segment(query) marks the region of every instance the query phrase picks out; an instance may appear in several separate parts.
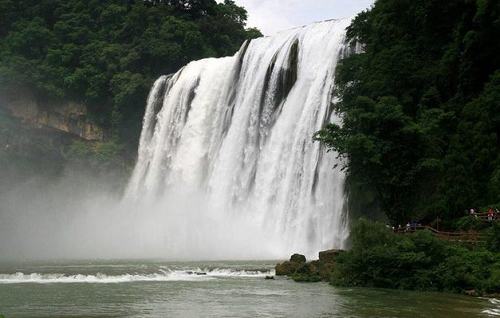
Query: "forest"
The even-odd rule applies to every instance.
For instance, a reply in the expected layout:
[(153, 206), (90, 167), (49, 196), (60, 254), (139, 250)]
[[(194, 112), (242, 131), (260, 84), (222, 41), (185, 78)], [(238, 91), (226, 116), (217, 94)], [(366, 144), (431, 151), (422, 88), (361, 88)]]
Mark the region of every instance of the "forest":
[(0, 0), (0, 91), (17, 87), (26, 87), (34, 91), (39, 99), (52, 100), (72, 100), (85, 103), (89, 107), (91, 119), (109, 132), (108, 140), (113, 140), (113, 149), (125, 148), (126, 152), (135, 153), (147, 94), (153, 82), (158, 76), (175, 72), (190, 61), (208, 57), (218, 57), (234, 54), (246, 39), (262, 36), (257, 29), (246, 29), (247, 11), (230, 0), (218, 3), (214, 0), (191, 0), (147, 1), (119, 0), (102, 1), (92, 0)]
[(347, 159), (344, 168), (348, 174), (348, 190), (351, 197), (351, 209), (355, 215), (386, 215), (393, 225), (405, 224), (412, 219), (427, 224), (439, 218), (445, 222), (462, 216), (470, 208), (483, 209), (500, 204), (500, 41), (500, 2), (496, 0), (468, 0), (446, 1), (412, 0), (378, 0), (371, 9), (359, 14), (348, 29), (349, 42), (362, 44), (363, 52), (344, 59), (338, 67), (336, 93), (340, 100), (334, 107), (343, 117), (343, 127), (332, 124), (316, 134), (315, 138), (321, 141)]

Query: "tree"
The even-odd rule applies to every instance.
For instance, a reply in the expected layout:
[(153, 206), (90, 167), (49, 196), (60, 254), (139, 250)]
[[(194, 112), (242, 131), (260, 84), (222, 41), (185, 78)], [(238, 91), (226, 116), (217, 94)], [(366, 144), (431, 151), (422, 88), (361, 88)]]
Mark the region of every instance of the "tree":
[[(458, 216), (467, 208), (488, 205), (499, 201), (499, 185), (500, 123), (497, 115), (500, 110), (498, 95), (498, 71), (500, 67), (500, 43), (493, 39), (500, 38), (500, 2), (496, 0), (458, 1), (415, 0), (378, 0), (371, 9), (358, 15), (348, 29), (348, 38), (351, 43), (358, 41), (364, 44), (364, 53), (347, 57), (338, 66), (336, 94), (341, 98), (335, 109), (345, 118), (342, 126), (329, 125), (315, 137), (348, 159), (346, 167), (351, 194), (363, 198), (358, 192), (374, 193), (378, 207), (396, 224), (413, 218), (430, 221), (436, 217), (451, 218)], [(374, 203), (368, 202), (356, 204), (361, 210)]]

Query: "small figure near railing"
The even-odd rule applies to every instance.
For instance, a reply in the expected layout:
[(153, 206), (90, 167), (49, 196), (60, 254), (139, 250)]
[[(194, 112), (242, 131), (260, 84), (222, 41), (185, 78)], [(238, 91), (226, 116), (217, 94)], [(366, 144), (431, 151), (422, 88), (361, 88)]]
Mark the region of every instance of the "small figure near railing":
[(477, 213), (478, 209), (471, 208), (469, 211), (470, 216), (476, 218), (474, 219), (479, 219), (484, 222), (488, 222), (491, 223), (495, 221), (500, 221), (500, 210), (497, 208), (489, 207), (487, 211), (488, 212), (478, 212)]
[[(414, 221), (408, 221), (404, 227), (400, 223), (397, 227), (393, 226), (387, 225), (388, 228), (392, 228), (393, 231), (398, 234), (408, 234), (413, 233), (419, 230), (428, 230), (435, 236), (441, 239), (452, 241), (470, 243), (480, 243), (485, 241), (484, 235), (476, 231), (460, 232), (450, 232), (440, 231), (439, 228), (440, 219), (438, 217), (435, 223), (436, 229), (432, 226), (424, 226), (421, 224)], [(497, 208), (489, 207), (487, 211), (482, 213), (477, 208), (470, 208), (469, 210), (465, 210), (465, 214), (479, 221), (492, 224), (495, 222), (500, 222), (500, 210)]]
[(477, 218), (478, 217), (475, 209), (473, 208), (471, 208), (470, 211), (470, 216)]
[(495, 216), (495, 212), (494, 212), (493, 208), (490, 207), (488, 211), (487, 218), (488, 216), (488, 221), (491, 222), (493, 221)]

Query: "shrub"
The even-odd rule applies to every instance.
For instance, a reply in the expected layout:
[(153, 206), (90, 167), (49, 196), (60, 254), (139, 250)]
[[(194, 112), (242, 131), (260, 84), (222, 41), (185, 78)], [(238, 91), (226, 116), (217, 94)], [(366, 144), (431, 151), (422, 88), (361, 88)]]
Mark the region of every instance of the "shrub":
[(353, 226), (352, 235), (352, 249), (338, 256), (337, 263), (332, 273), (331, 284), (339, 286), (358, 286), (418, 290), (461, 292), (474, 289), (479, 293), (491, 293), (500, 291), (500, 254), (481, 248), (471, 250), (463, 246), (441, 240), (435, 237), (428, 231), (421, 231), (403, 236), (394, 233), (384, 225), (379, 223), (374, 223), (361, 219)]
[(463, 231), (474, 230), (480, 230), (485, 228), (486, 224), (480, 219), (473, 216), (467, 215), (469, 216), (465, 216), (458, 219), (453, 222), (453, 228)]
[(488, 249), (493, 252), (500, 253), (500, 225), (498, 222), (494, 222), (491, 227), (488, 231), (487, 244)]

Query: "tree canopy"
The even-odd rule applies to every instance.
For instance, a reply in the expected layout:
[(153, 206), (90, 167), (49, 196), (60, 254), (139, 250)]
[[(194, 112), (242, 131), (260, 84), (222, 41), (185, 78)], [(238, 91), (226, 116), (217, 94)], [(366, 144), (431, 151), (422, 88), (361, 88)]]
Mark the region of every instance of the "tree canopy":
[(341, 100), (335, 107), (344, 119), (342, 127), (332, 124), (317, 134), (316, 138), (349, 159), (345, 167), (349, 176), (349, 192), (357, 199), (356, 208), (365, 211), (376, 207), (383, 212), (395, 223), (407, 222), (410, 218), (429, 220), (438, 217), (450, 219), (463, 214), (464, 208), (483, 207), (500, 202), (500, 41), (500, 2), (496, 0), (462, 0), (450, 1), (428, 0), (377, 0), (371, 9), (358, 15), (348, 29), (348, 41), (363, 43), (363, 53), (349, 56), (342, 61), (337, 72), (337, 93)]
[(146, 97), (153, 80), (160, 75), (174, 72), (191, 60), (235, 54), (244, 40), (262, 35), (256, 29), (245, 30), (247, 14), (244, 8), (238, 6), (231, 0), (218, 3), (214, 0), (171, 0), (165, 1), (99, 0), (0, 0), (0, 88), (20, 86), (31, 88), (40, 98), (57, 99), (70, 99), (84, 102), (88, 105), (93, 120), (112, 131), (113, 136), (134, 148), (137, 141)]

